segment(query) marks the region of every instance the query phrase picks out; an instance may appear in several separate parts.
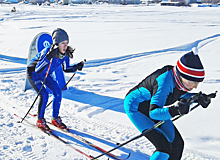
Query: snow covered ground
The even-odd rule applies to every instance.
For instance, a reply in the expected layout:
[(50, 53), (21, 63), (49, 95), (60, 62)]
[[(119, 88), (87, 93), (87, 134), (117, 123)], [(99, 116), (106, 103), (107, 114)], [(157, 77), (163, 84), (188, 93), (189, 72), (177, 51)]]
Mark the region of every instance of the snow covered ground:
[[(0, 158), (5, 160), (14, 159), (20, 160), (31, 159), (42, 159), (83, 160), (87, 158), (42, 132), (31, 127), (24, 122), (23, 124), (17, 123), (18, 119), (14, 113), (24, 116), (37, 95), (33, 90), (23, 91), (25, 75), (25, 70), (29, 46), (34, 36), (40, 32), (52, 32), (55, 28), (60, 27), (66, 30), (70, 37), (70, 44), (76, 48), (73, 63), (87, 59), (84, 70), (77, 73), (69, 85), (69, 89), (63, 92), (63, 98), (60, 113), (63, 120), (74, 133), (78, 134), (108, 150), (114, 147), (117, 142), (122, 143), (140, 134), (127, 117), (123, 108), (123, 99), (128, 90), (138, 83), (150, 73), (166, 64), (175, 65), (178, 58), (185, 53), (195, 47), (199, 48), (201, 58), (206, 71), (205, 82), (200, 84), (196, 92), (201, 91), (210, 93), (220, 89), (220, 70), (219, 65), (220, 57), (219, 53), (220, 47), (220, 8), (204, 8), (170, 7), (135, 5), (128, 6), (116, 5), (86, 5), (66, 6), (54, 5), (50, 6), (11, 5), (1, 4), (0, 9)], [(185, 141), (185, 148), (182, 160), (220, 160), (220, 136), (219, 95), (213, 100), (209, 108), (205, 109), (199, 108), (175, 122)], [(113, 152), (125, 158), (127, 153), (131, 153), (130, 160), (139, 160), (148, 159), (155, 149), (145, 138), (141, 138)], [(74, 146), (88, 154), (95, 156), (101, 154), (92, 148), (60, 132), (55, 132)], [(52, 109), (48, 107), (45, 117), (50, 121)], [(31, 111), (32, 115), (37, 112), (37, 103)], [(29, 121), (36, 123), (36, 119), (28, 116)], [(10, 13), (13, 6), (18, 10), (14, 13)], [(66, 80), (70, 78), (72, 74), (65, 74)], [(99, 159), (106, 159), (105, 156)]]

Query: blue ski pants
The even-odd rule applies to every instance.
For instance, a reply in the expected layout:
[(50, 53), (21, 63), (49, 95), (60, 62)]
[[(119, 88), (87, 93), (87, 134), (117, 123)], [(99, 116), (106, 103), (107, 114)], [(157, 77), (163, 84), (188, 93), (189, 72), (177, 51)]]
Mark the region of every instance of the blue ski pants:
[[(53, 107), (52, 117), (58, 117), (59, 113), (60, 106), (61, 104), (62, 94), (60, 89), (58, 83), (55, 78), (50, 75), (49, 74), (46, 80), (45, 85), (43, 87), (39, 95), (40, 98), (38, 106), (38, 119), (44, 118), (45, 111), (49, 96), (49, 92), (48, 91), (45, 87), (46, 86), (52, 93), (53, 95), (53, 102), (52, 109)], [(42, 77), (35, 73), (36, 74), (28, 75), (28, 78), (30, 83), (37, 93), (38, 93), (41, 87), (44, 80), (44, 77)]]

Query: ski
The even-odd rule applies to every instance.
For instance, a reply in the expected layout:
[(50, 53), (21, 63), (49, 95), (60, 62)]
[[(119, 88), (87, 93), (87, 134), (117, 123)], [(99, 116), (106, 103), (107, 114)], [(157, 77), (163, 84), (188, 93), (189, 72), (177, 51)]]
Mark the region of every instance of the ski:
[(40, 129), (34, 124), (25, 119), (24, 119), (16, 114), (13, 114), (17, 117), (23, 119), (26, 123), (35, 128), (47, 134), (47, 135), (52, 137), (63, 143), (67, 146), (73, 149), (79, 153), (85, 156), (90, 159), (94, 159), (95, 158), (91, 156), (86, 154), (86, 153), (83, 152), (69, 144), (68, 142), (62, 139), (58, 136), (54, 134), (55, 133), (49, 131), (45, 131)]
[[(48, 124), (55, 127), (56, 128), (61, 131), (65, 133), (69, 136), (73, 137), (73, 138), (82, 142), (85, 144), (86, 144), (90, 146), (103, 153), (107, 152), (107, 151), (90, 142), (82, 137), (73, 133), (69, 131), (69, 129), (66, 130), (65, 128), (64, 130), (59, 128), (58, 127), (53, 125), (49, 122), (46, 123)], [(111, 153), (107, 153), (109, 154), (105, 154), (112, 158), (116, 160), (125, 160), (129, 158), (130, 157), (130, 153), (127, 158), (124, 158), (124, 159), (117, 156)]]

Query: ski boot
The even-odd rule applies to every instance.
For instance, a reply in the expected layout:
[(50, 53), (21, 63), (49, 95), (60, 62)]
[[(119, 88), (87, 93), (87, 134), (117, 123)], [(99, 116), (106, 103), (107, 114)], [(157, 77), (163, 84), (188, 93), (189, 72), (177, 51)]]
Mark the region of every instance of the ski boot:
[(42, 118), (38, 120), (36, 124), (38, 128), (47, 133), (50, 132), (48, 133), (52, 133), (51, 129), (47, 126), (46, 121), (44, 118)]
[(52, 121), (52, 125), (57, 126), (55, 127), (61, 128), (59, 129), (66, 131), (64, 130), (68, 131), (69, 131), (69, 130), (65, 124), (61, 122), (63, 121), (61, 120), (60, 116), (56, 117), (58, 118), (54, 118), (53, 116)]

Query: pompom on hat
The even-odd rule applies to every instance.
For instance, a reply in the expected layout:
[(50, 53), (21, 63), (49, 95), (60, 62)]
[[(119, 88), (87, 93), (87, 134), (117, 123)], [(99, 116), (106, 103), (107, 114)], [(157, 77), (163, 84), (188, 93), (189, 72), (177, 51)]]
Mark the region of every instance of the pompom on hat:
[(176, 70), (177, 71), (179, 75), (188, 80), (197, 82), (201, 82), (203, 81), (205, 77), (205, 73), (204, 68), (198, 55), (198, 51), (197, 48), (193, 48), (191, 52), (189, 52), (184, 55), (177, 61)]
[(58, 45), (60, 42), (64, 41), (68, 41), (69, 43), (69, 37), (65, 30), (61, 29), (62, 28), (58, 28), (54, 30), (52, 34), (53, 44)]

